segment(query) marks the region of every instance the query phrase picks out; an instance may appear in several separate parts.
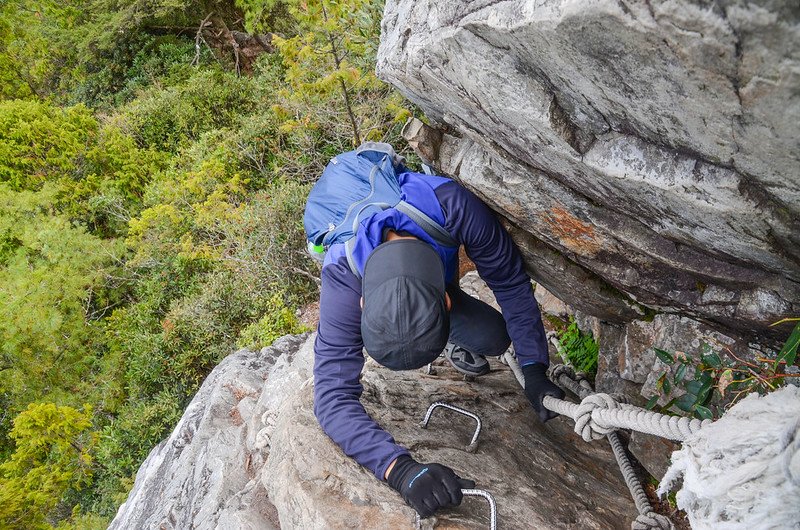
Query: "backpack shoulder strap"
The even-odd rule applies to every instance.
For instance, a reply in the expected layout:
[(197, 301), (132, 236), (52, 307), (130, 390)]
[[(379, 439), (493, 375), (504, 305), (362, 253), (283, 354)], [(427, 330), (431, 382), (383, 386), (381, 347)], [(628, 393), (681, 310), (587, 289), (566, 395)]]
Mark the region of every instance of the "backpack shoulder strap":
[[(394, 207), (408, 216), (433, 239), (438, 244), (445, 247), (459, 247), (458, 243), (442, 226), (416, 207), (404, 201), (401, 201)], [(353, 237), (344, 243), (347, 262), (350, 269), (356, 277), (360, 279), (361, 275), (357, 268), (353, 252), (354, 246), (357, 238)], [(354, 232), (358, 229), (356, 225)]]
[(393, 167), (397, 168), (403, 166), (405, 162), (405, 158), (397, 154), (391, 145), (387, 143), (367, 141), (369, 142), (363, 142), (356, 150), (357, 155), (360, 155), (372, 160), (374, 164), (378, 162), (383, 155), (387, 155), (391, 161)]
[(353, 248), (357, 237), (353, 237), (344, 243), (345, 249), (345, 253), (348, 265), (352, 273), (360, 280), (362, 277), (356, 265), (354, 256), (353, 252)]
[(445, 247), (459, 247), (458, 242), (439, 224), (426, 214), (406, 201), (401, 201), (395, 205), (395, 208), (409, 217), (421, 228), (438, 244)]

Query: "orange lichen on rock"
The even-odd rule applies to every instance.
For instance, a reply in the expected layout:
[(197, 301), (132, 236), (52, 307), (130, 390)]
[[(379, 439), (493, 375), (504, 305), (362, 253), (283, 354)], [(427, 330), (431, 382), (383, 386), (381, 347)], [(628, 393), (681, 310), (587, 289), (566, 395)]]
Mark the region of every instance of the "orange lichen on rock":
[(562, 245), (579, 254), (593, 256), (600, 250), (601, 244), (593, 226), (579, 219), (563, 207), (554, 207), (551, 211), (542, 213), (542, 217), (552, 234)]

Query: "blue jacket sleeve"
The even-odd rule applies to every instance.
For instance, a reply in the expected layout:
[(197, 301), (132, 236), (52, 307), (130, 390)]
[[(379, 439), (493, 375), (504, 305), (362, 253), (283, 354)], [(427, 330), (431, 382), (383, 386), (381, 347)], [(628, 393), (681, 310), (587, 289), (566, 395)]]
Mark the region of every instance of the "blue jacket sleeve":
[(346, 454), (371, 471), (382, 481), (389, 464), (398, 456), (409, 453), (406, 449), (396, 444), (393, 438), (370, 418), (359, 400), (363, 389), (359, 379), (364, 363), (360, 325), (361, 314), (360, 303), (361, 292), (360, 283), (341, 260), (323, 268), (320, 304), (320, 320), (315, 345), (314, 374), (314, 411), (324, 431)]
[(451, 235), (464, 245), (466, 253), (475, 264), (480, 276), (492, 290), (499, 304), (517, 355), (522, 366), (535, 363), (549, 364), (549, 359), (545, 333), (539, 307), (534, 297), (530, 279), (525, 270), (520, 252), (511, 238), (488, 207), (471, 192), (454, 182), (449, 182), (438, 187), (436, 193), (445, 215), (445, 227)]

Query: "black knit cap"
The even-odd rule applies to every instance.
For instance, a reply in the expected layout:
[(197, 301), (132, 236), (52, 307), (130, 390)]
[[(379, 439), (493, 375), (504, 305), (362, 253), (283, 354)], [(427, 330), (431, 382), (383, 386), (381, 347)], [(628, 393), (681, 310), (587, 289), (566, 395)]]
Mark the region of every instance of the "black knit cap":
[(444, 269), (440, 257), (430, 245), (417, 239), (397, 239), (381, 244), (371, 253), (365, 265), (362, 283), (363, 307), (361, 325), (363, 343), (369, 355), (382, 365), (394, 370), (406, 370), (419, 368), (431, 362), (440, 355), (446, 344), (449, 334), (449, 317), (446, 311)]

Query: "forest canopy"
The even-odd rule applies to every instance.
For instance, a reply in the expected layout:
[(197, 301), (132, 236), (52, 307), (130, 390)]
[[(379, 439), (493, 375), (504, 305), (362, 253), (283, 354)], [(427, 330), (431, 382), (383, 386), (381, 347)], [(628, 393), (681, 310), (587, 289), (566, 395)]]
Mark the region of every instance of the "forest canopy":
[(316, 266), (304, 254), (302, 210), (308, 190), (330, 157), (365, 140), (388, 141), (403, 149), (399, 130), (413, 109), (373, 74), (382, 6), (367, 1), (229, 0), (93, 0), (87, 1), (9, 0), (0, 5), (0, 409), (0, 528), (104, 528), (126, 497), (139, 466), (150, 450), (170, 432), (201, 383), (220, 360), (240, 347), (260, 348), (284, 334), (303, 331), (296, 311), (317, 297)]

